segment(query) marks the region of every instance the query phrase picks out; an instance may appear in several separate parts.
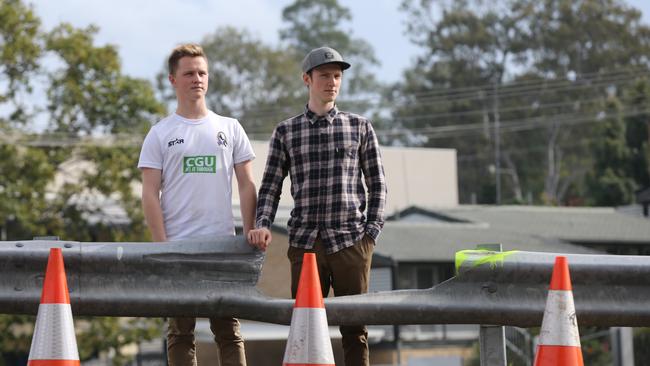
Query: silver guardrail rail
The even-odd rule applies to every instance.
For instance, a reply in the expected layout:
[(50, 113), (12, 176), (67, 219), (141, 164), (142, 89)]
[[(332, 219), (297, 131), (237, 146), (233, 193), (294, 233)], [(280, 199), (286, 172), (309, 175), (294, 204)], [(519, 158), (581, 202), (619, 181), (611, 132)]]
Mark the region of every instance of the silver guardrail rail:
[[(63, 252), (74, 315), (159, 317), (168, 316), (234, 316), (244, 319), (283, 324), (290, 324), (293, 300), (266, 297), (255, 286), (259, 278), (265, 255), (250, 247), (242, 236), (162, 243), (95, 243), (41, 240), (0, 242), (0, 313), (36, 315), (49, 247), (61, 247)], [(328, 320), (331, 325), (350, 324), (488, 324), (527, 327), (540, 325), (555, 256), (560, 254), (520, 251), (498, 252), (483, 250), (470, 250), (456, 253), (457, 276), (430, 289), (389, 291), (325, 299)], [(615, 326), (650, 326), (650, 257), (637, 256), (561, 254), (567, 256), (570, 268), (577, 316), (580, 325)]]

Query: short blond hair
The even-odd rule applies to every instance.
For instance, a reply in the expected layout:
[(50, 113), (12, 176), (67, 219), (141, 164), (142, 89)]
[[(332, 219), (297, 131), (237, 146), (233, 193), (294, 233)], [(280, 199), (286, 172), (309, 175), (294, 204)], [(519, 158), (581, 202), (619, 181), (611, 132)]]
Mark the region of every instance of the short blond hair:
[(171, 54), (168, 59), (168, 66), (169, 74), (173, 75), (178, 67), (179, 61), (182, 57), (203, 57), (207, 62), (207, 58), (202, 47), (197, 44), (189, 43), (180, 45), (173, 49)]

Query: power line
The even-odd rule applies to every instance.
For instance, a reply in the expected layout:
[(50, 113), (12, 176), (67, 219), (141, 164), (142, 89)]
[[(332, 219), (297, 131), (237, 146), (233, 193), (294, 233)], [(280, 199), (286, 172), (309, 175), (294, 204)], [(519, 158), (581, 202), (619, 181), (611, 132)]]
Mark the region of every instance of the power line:
[[(543, 86), (547, 88), (553, 88), (556, 84), (573, 83), (588, 83), (593, 81), (616, 77), (621, 74), (637, 76), (644, 74), (648, 75), (650, 71), (647, 67), (636, 67), (634, 68), (624, 69), (608, 72), (595, 72), (582, 74), (574, 80), (557, 78), (553, 79), (518, 80), (502, 84), (500, 90), (505, 90), (520, 91), (521, 88), (539, 88)], [(437, 90), (408, 94), (416, 97), (420, 97), (424, 98), (432, 96), (448, 97), (460, 95), (475, 95), (480, 92), (491, 93), (493, 86), (492, 82), (469, 86), (446, 88), (441, 88)]]
[[(36, 147), (56, 147), (87, 146), (112, 148), (119, 147), (140, 147), (145, 136), (138, 134), (116, 134), (97, 136), (72, 136), (64, 133), (26, 134), (13, 132), (0, 134), (0, 144), (7, 145), (16, 145)], [(574, 125), (594, 123), (598, 123), (604, 119), (614, 117), (626, 118), (646, 115), (650, 115), (650, 108), (638, 110), (622, 110), (615, 114), (605, 114), (598, 116), (577, 116), (573, 114), (566, 114), (520, 119), (502, 120), (500, 131), (504, 133), (527, 131), (549, 127), (552, 122), (561, 125)], [(474, 134), (483, 133), (483, 123), (478, 123), (460, 125), (428, 127), (413, 129), (375, 129), (376, 134), (383, 137), (398, 136), (408, 134), (422, 135), (431, 139), (455, 137)]]
[[(575, 116), (575, 114), (565, 114), (561, 115), (545, 116), (523, 119), (514, 119), (501, 121), (500, 133), (525, 131), (549, 127), (549, 123), (556, 123), (562, 125), (572, 125), (588, 123), (597, 123), (602, 119), (614, 117), (632, 117), (650, 114), (650, 109), (642, 109), (644, 110), (625, 111), (621, 111), (617, 114), (606, 114), (599, 116)], [(460, 136), (471, 134), (482, 133), (484, 128), (483, 123), (474, 123), (455, 126), (448, 126), (426, 127), (414, 129), (393, 130), (376, 130), (377, 135), (385, 137), (396, 136), (408, 134), (422, 135), (431, 138), (444, 138)]]
[[(590, 99), (559, 102), (553, 103), (540, 104), (536, 106), (528, 105), (504, 108), (500, 108), (500, 113), (516, 112), (523, 111), (529, 111), (540, 112), (546, 109), (565, 107), (573, 107), (580, 103), (581, 108), (584, 104), (588, 105), (592, 103), (602, 102), (603, 98), (599, 97)], [(398, 116), (399, 120), (404, 121), (427, 119), (465, 117), (477, 115), (484, 115), (489, 112), (488, 105), (484, 108), (478, 109), (471, 109), (464, 111), (435, 113), (416, 115)]]
[[(638, 79), (642, 76), (650, 76), (650, 72), (647, 72), (643, 75), (633, 75), (599, 80), (588, 83), (563, 81), (559, 84), (550, 86), (544, 86), (543, 84), (522, 88), (512, 89), (505, 85), (500, 89), (499, 94), (500, 99), (512, 97), (520, 98), (531, 97), (538, 97), (545, 93), (556, 93), (560, 91), (573, 92), (584, 89), (594, 89), (619, 83), (627, 83)], [(478, 93), (474, 94), (448, 97), (444, 96), (439, 96), (428, 98), (418, 98), (414, 101), (408, 102), (403, 102), (404, 107), (411, 107), (415, 105), (422, 105), (433, 106), (473, 101), (488, 101), (492, 96), (492, 92), (482, 94)], [(395, 105), (399, 103), (391, 103)]]
[[(517, 154), (517, 155), (537, 153), (543, 151), (547, 151), (548, 146), (531, 145), (533, 146), (521, 147), (512, 147), (503, 149), (503, 153)], [(563, 147), (564, 151), (586, 147), (590, 144), (594, 142), (595, 140), (591, 138), (584, 138), (575, 140), (568, 146)], [(486, 160), (485, 154), (461, 154), (457, 155), (457, 161), (460, 162)]]
[[(509, 94), (504, 95), (500, 90), (498, 99), (504, 104), (511, 101), (521, 102), (521, 98), (540, 95), (539, 90), (527, 90), (531, 88), (538, 88), (543, 85), (545, 92), (556, 92), (563, 89), (571, 93), (590, 88), (598, 88), (616, 83), (628, 83), (644, 76), (650, 76), (650, 70), (638, 68), (608, 73), (596, 73), (588, 74), (580, 79), (581, 83), (570, 83), (566, 80), (546, 80), (514, 82), (502, 85), (503, 89), (509, 90)], [(113, 135), (109, 138), (103, 137), (98, 138), (48, 134), (35, 137), (30, 137), (30, 141), (22, 141), (21, 144), (32, 146), (60, 146), (81, 145), (104, 146), (132, 146), (139, 145), (142, 140), (140, 136), (128, 135)], [(474, 133), (479, 130), (485, 130), (485, 123), (480, 123), (444, 126), (434, 126), (397, 131), (393, 130), (376, 130), (378, 134), (386, 136), (412, 133), (438, 138)], [(571, 119), (566, 119), (573, 114), (556, 114), (520, 119), (503, 120), (503, 132), (521, 131), (544, 127), (539, 122), (561, 118), (564, 124), (573, 123)], [(500, 113), (507, 114), (512, 112), (531, 111), (542, 115), (545, 111), (574, 106), (578, 103), (582, 106), (600, 102), (602, 98), (592, 98), (584, 100), (575, 100), (536, 105), (529, 105), (500, 108)], [(432, 122), (437, 119), (449, 119), (482, 115), (490, 112), (490, 105), (484, 107), (451, 112), (447, 111), (417, 115), (399, 116), (392, 117), (403, 121), (428, 119)], [(492, 83), (477, 86), (447, 89), (433, 93), (442, 94), (437, 98), (446, 98), (442, 93), (462, 92), (470, 88), (475, 91), (481, 88), (493, 87)], [(286, 119), (287, 107), (278, 106), (277, 108), (267, 107), (263, 109), (269, 117), (273, 116), (270, 112), (275, 111), (283, 113), (283, 119)], [(249, 128), (246, 132), (250, 135), (256, 135), (268, 137), (270, 131), (264, 128), (260, 129)], [(407, 106), (411, 108), (419, 106), (432, 106), (432, 104), (420, 100)], [(584, 122), (595, 121), (597, 117), (582, 117), (577, 120)], [(440, 100), (438, 104), (450, 106), (455, 102), (460, 101)], [(462, 101), (475, 101), (478, 94), (474, 93)], [(0, 139), (5, 143), (10, 143), (10, 135), (4, 134)], [(485, 94), (480, 97), (480, 101), (487, 103), (489, 94)], [(633, 115), (642, 115), (647, 111), (638, 111)], [(583, 82), (592, 80), (600, 80), (597, 82)], [(256, 119), (247, 121), (254, 124)], [(633, 75), (629, 75), (633, 71), (638, 71)]]
[[(582, 90), (596, 89), (612, 85), (625, 85), (642, 77), (650, 77), (650, 70), (640, 68), (609, 73), (593, 73), (594, 76), (588, 76), (575, 81), (565, 80), (547, 80), (527, 81), (504, 84), (500, 85), (499, 99), (503, 101), (512, 100), (518, 101), (528, 97), (539, 97), (544, 94), (557, 93), (561, 91), (568, 93), (575, 93)], [(355, 103), (364, 103), (377, 108), (399, 107), (416, 108), (421, 106), (432, 107), (439, 107), (452, 106), (456, 103), (471, 102), (481, 102), (486, 103), (491, 100), (493, 91), (493, 84), (485, 84), (478, 86), (466, 87), (475, 90), (471, 93), (455, 94), (455, 87), (431, 92), (432, 97), (426, 97), (427, 93), (419, 93), (409, 94), (396, 100), (384, 100), (380, 97), (351, 99), (342, 102)], [(267, 106), (261, 109), (251, 109), (234, 111), (235, 114), (242, 114), (246, 113), (247, 117), (254, 117), (261, 114), (267, 119), (284, 120), (292, 112), (285, 106), (279, 106), (275, 107)], [(482, 109), (473, 109), (473, 113), (482, 113)], [(460, 113), (469, 113), (470, 111), (457, 112)]]

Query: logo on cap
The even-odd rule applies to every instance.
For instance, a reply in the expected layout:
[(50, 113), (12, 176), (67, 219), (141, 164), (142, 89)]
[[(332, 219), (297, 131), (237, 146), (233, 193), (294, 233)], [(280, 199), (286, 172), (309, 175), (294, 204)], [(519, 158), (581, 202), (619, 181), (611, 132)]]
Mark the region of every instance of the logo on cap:
[(334, 54), (331, 52), (325, 52), (324, 55), (325, 59), (332, 59), (334, 58)]

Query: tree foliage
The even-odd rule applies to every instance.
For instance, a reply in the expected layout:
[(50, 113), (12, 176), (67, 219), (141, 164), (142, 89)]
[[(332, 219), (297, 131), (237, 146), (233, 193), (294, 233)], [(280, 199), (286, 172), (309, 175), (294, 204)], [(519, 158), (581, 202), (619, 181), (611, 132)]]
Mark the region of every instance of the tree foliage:
[(631, 160), (631, 152), (626, 140), (626, 125), (620, 114), (621, 104), (616, 98), (611, 98), (607, 103), (605, 109), (610, 117), (605, 118), (597, 127), (600, 138), (593, 142), (594, 162), (593, 170), (588, 175), (588, 184), (589, 190), (588, 195), (595, 205), (605, 206), (632, 203), (635, 187), (633, 178), (629, 175)]
[(638, 79), (630, 88), (626, 88), (622, 103), (631, 111), (630, 116), (623, 117), (626, 130), (626, 141), (630, 151), (630, 171), (628, 175), (634, 179), (638, 186), (643, 187), (650, 187), (650, 112), (649, 108), (650, 104), (650, 79), (647, 77)]
[[(208, 106), (217, 113), (238, 118), (252, 138), (267, 139), (277, 123), (301, 112), (307, 100), (307, 90), (303, 83), (301, 75), (301, 63), (303, 58), (311, 49), (326, 45), (336, 48), (353, 66), (345, 73), (342, 94), (338, 101), (342, 107), (361, 113), (371, 108), (368, 98), (380, 95), (380, 86), (370, 69), (378, 64), (372, 48), (366, 41), (352, 36), (352, 31), (345, 27), (352, 19), (350, 11), (335, 0), (298, 0), (283, 9), (284, 28), (280, 30), (280, 37), (284, 43), (278, 46), (268, 45), (246, 30), (222, 26), (204, 37), (201, 42), (208, 59), (210, 83), (206, 97)], [(175, 99), (167, 78), (166, 66), (157, 76), (157, 88), (169, 103)]]
[[(603, 138), (604, 130), (594, 127), (603, 119), (616, 118), (619, 113), (624, 121), (641, 116), (641, 107), (633, 112), (624, 98), (620, 111), (607, 110), (605, 101), (613, 95), (620, 99), (638, 78), (647, 77), (650, 70), (647, 56), (650, 44), (650, 29), (641, 23), (639, 12), (616, 0), (549, 0), (545, 1), (509, 0), (490, 2), (468, 0), (449, 2), (404, 0), (400, 8), (409, 15), (408, 32), (414, 42), (422, 47), (423, 52), (414, 65), (405, 72), (403, 81), (394, 87), (387, 100), (394, 105), (392, 118), (409, 133), (391, 134), (385, 140), (401, 139), (402, 144), (421, 140), (425, 146), (452, 147), (458, 150), (461, 201), (468, 202), (475, 196), (482, 203), (495, 202), (494, 190), (496, 181), (502, 183), (503, 203), (528, 201), (555, 204), (583, 204), (590, 202), (586, 182), (594, 166), (594, 141)], [(626, 204), (627, 200), (618, 200), (609, 204)], [(617, 170), (619, 175), (629, 171)]]
[[(155, 98), (151, 85), (146, 81), (125, 76), (121, 72), (118, 54), (112, 45), (96, 46), (94, 42), (95, 27), (78, 29), (64, 23), (49, 31), (43, 30), (32, 9), (20, 1), (5, 0), (0, 2), (0, 102), (13, 108), (3, 108), (0, 126), (3, 130), (0, 146), (0, 231), (1, 240), (28, 240), (35, 236), (56, 236), (66, 240), (91, 241), (147, 240), (148, 236), (144, 227), (139, 201), (132, 191), (140, 176), (137, 167), (138, 148), (130, 144), (120, 144), (120, 137), (129, 134), (142, 135), (153, 121), (163, 113), (164, 108)], [(122, 346), (160, 334), (160, 319), (78, 318), (76, 319), (81, 359), (86, 359), (108, 351), (115, 353), (114, 364), (125, 363)], [(0, 328), (4, 329), (0, 342), (0, 352), (18, 360), (29, 352), (33, 327), (33, 316), (1, 315)], [(38, 107), (28, 101), (33, 89), (31, 82), (43, 76), (48, 80), (47, 107), (42, 113), (46, 131), (57, 133), (50, 139), (24, 133), (27, 128), (33, 130)], [(81, 137), (110, 132), (116, 139), (102, 144), (77, 144)], [(105, 204), (124, 211), (122, 224), (107, 216)]]
[(214, 33), (205, 37), (202, 43), (209, 60), (210, 84), (207, 99), (209, 107), (228, 115), (235, 115), (243, 121), (249, 133), (268, 135), (278, 122), (300, 111), (306, 100), (306, 93), (299, 73), (300, 67), (293, 55), (282, 50), (267, 45), (244, 30), (227, 27), (217, 29)]
[(351, 41), (346, 30), (340, 28), (341, 22), (349, 22), (353, 19), (350, 11), (339, 4), (337, 0), (297, 0), (283, 9), (282, 17), (287, 26), (280, 31), (280, 37), (296, 50), (299, 55), (304, 55), (312, 49), (325, 45), (331, 45), (331, 47), (338, 47), (342, 50), (350, 47)]
[[(306, 92), (299, 74), (300, 66), (292, 53), (266, 44), (246, 30), (229, 27), (221, 27), (204, 37), (201, 44), (207, 56), (210, 80), (206, 100), (209, 108), (219, 114), (238, 118), (251, 138), (267, 139), (277, 123), (299, 112), (304, 106), (306, 99)], [(166, 66), (157, 76), (157, 88), (170, 104), (175, 100), (175, 96), (167, 78)]]
[(54, 131), (75, 134), (81, 133), (90, 134), (97, 131), (113, 133), (122, 133), (143, 132), (153, 120), (164, 111), (154, 96), (151, 85), (146, 81), (121, 75), (119, 58), (115, 46), (109, 45), (98, 47), (94, 46), (93, 38), (98, 29), (93, 26), (83, 29), (77, 29), (68, 24), (61, 24), (47, 35), (46, 49), (59, 57), (63, 64), (61, 69), (53, 71), (50, 75), (50, 86), (48, 90), (49, 110), (52, 116), (51, 127)]
[(31, 77), (38, 68), (38, 61), (42, 51), (39, 31), (40, 21), (35, 15), (32, 8), (25, 5), (19, 0), (1, 0), (0, 5), (0, 106), (8, 106), (10, 113), (6, 116), (0, 116), (0, 127), (18, 126), (27, 122), (32, 112), (27, 104), (20, 97), (24, 94), (32, 91)]
[(297, 0), (283, 9), (282, 16), (285, 26), (280, 32), (280, 37), (293, 51), (296, 62), (301, 62), (304, 57), (310, 50), (323, 46), (333, 47), (353, 66), (346, 71), (344, 78), (345, 82), (340, 100), (342, 106), (353, 110), (358, 113), (362, 113), (371, 106), (366, 99), (380, 94), (380, 85), (372, 71), (373, 67), (379, 64), (371, 45), (363, 39), (354, 37), (354, 30), (351, 26), (352, 16), (349, 9), (339, 4), (338, 0)]
[(0, 145), (0, 168), (3, 178), (0, 184), (0, 235), (2, 240), (18, 238), (23, 238), (27, 235), (37, 236), (46, 234), (46, 227), (51, 226), (51, 222), (57, 220), (52, 215), (47, 203), (46, 190), (47, 185), (54, 177), (55, 169), (49, 162), (47, 152), (38, 149), (28, 148), (12, 145)]

